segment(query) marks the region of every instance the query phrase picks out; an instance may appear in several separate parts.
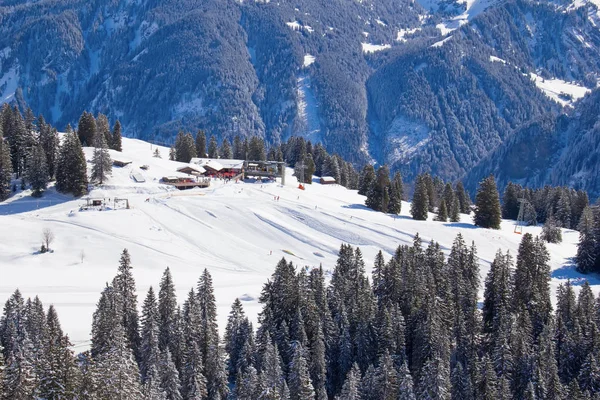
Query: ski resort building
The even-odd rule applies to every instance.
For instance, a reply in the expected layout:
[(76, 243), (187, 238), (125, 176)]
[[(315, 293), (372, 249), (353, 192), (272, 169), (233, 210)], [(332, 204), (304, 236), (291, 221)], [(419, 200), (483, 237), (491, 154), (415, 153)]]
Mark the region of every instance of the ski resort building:
[(328, 176), (324, 176), (320, 178), (320, 184), (324, 185), (335, 184), (336, 184), (336, 181), (334, 177)]
[(242, 173), (244, 168), (244, 160), (228, 159), (193, 158), (192, 157), (190, 163), (205, 169), (204, 176), (215, 176), (231, 178)]

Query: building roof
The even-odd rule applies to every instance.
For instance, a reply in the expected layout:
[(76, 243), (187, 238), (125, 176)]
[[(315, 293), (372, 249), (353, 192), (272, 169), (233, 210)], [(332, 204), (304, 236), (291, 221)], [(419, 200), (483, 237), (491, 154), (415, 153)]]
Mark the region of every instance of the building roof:
[(223, 169), (242, 169), (244, 164), (244, 160), (230, 159), (221, 159), (199, 158), (192, 158), (190, 163), (204, 167), (208, 167), (214, 170), (219, 171)]
[(335, 178), (330, 176), (323, 176), (322, 178), (321, 176), (321, 181), (326, 182), (336, 182)]
[(195, 172), (199, 174), (202, 174), (206, 172), (206, 169), (201, 166), (197, 165), (186, 165), (188, 166), (184, 166), (177, 169), (178, 172), (184, 172), (184, 173), (189, 170), (190, 171)]

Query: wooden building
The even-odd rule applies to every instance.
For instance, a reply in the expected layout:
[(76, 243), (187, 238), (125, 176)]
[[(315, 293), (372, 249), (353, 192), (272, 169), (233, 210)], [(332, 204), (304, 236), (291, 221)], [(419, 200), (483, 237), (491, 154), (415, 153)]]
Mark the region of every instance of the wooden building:
[(334, 177), (328, 176), (324, 176), (320, 178), (320, 184), (324, 185), (335, 184), (336, 184), (336, 181)]

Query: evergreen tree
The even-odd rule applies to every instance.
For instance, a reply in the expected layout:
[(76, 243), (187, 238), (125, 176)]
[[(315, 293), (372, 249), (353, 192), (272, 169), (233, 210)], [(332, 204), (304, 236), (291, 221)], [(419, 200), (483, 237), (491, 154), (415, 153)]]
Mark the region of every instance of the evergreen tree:
[(208, 158), (212, 158), (214, 159), (219, 158), (218, 146), (216, 138), (214, 135), (211, 135), (208, 146)]
[(237, 400), (254, 400), (260, 398), (261, 395), (260, 390), (260, 383), (258, 379), (258, 375), (256, 370), (253, 366), (249, 366), (248, 370), (244, 373), (241, 373), (237, 375), (236, 385), (235, 386), (234, 395)]
[(233, 158), (236, 159), (246, 159), (246, 153), (244, 152), (243, 143), (241, 138), (238, 134), (234, 137), (233, 144)]
[(155, 148), (154, 152), (153, 153), (153, 157), (156, 158), (162, 158), (161, 155), (159, 148)]
[[(96, 134), (100, 134), (103, 135), (108, 147), (112, 144), (113, 140), (108, 119), (105, 114), (99, 113), (96, 119), (96, 126), (97, 124)], [(96, 138), (94, 138), (94, 146), (96, 146)]]
[(483, 400), (495, 400), (498, 398), (497, 385), (497, 377), (491, 361), (487, 356), (484, 356), (480, 363), (480, 367), (479, 380), (477, 383), (477, 398)]
[(390, 199), (388, 207), (388, 212), (394, 214), (400, 214), (401, 210), (403, 194), (403, 183), (401, 175), (399, 172), (396, 172), (391, 182), (390, 183), (390, 187), (388, 191), (390, 196)]
[(67, 126), (67, 133), (60, 148), (57, 161), (56, 182), (56, 187), (59, 192), (66, 193), (71, 193), (75, 196), (81, 196), (87, 192), (88, 179), (87, 178), (87, 163), (78, 137)]
[(221, 158), (227, 159), (231, 159), (233, 154), (229, 140), (226, 138), (224, 138), (219, 151)]
[(110, 148), (116, 151), (122, 152), (122, 129), (121, 124), (119, 120), (117, 120), (114, 125), (113, 127), (112, 136), (111, 134), (112, 139), (110, 143)]
[(521, 198), (522, 186), (509, 182), (506, 187), (503, 194), (502, 211), (502, 218), (516, 220), (518, 217), (519, 209), (520, 207), (519, 198)]
[(562, 242), (562, 235), (561, 230), (553, 216), (549, 216), (543, 226), (541, 237), (543, 240), (549, 243), (558, 243)]
[[(152, 286), (150, 287), (145, 300), (142, 306), (142, 315), (141, 319), (142, 323), (140, 350), (141, 355), (140, 364), (140, 371), (143, 383), (147, 381), (149, 377), (150, 371), (154, 368), (157, 375), (158, 369), (161, 364), (161, 356), (159, 348), (159, 316), (157, 302)], [(151, 378), (158, 383), (159, 378), (158, 375)]]
[(79, 120), (77, 128), (78, 137), (82, 146), (92, 146), (94, 142), (95, 135), (97, 130), (96, 121), (93, 114), (84, 111)]
[(183, 400), (180, 390), (180, 382), (178, 370), (172, 360), (170, 351), (167, 349), (163, 352), (162, 361), (162, 365), (160, 369), (162, 371), (161, 386), (167, 400)]
[(0, 202), (8, 198), (11, 192), (11, 182), (13, 169), (10, 152), (10, 148), (8, 142), (6, 141), (0, 135)]
[(358, 194), (367, 195), (370, 188), (375, 180), (375, 171), (373, 165), (365, 165), (362, 170), (360, 176), (359, 181), (359, 185)]
[(193, 137), (190, 133), (185, 133), (182, 131), (180, 131), (177, 136), (175, 142), (175, 160), (180, 162), (189, 163), (192, 158), (196, 157), (196, 150)]
[(119, 263), (118, 272), (114, 279), (113, 284), (115, 290), (119, 293), (121, 301), (121, 319), (128, 345), (131, 349), (136, 361), (141, 359), (140, 344), (141, 340), (139, 332), (139, 319), (137, 307), (137, 298), (135, 281), (132, 272), (131, 258), (127, 249), (123, 249)]
[(224, 340), (225, 342), (225, 350), (229, 356), (228, 363), (229, 382), (236, 382), (236, 375), (240, 359), (243, 355), (244, 347), (248, 338), (252, 333), (250, 324), (244, 313), (243, 307), (239, 299), (236, 298), (233, 304), (228, 320), (225, 332)]
[(446, 222), (448, 219), (446, 203), (444, 199), (442, 199), (438, 210), (438, 213), (435, 219), (437, 221)]
[(475, 225), (485, 228), (500, 229), (501, 215), (501, 211), (499, 197), (494, 177), (491, 175), (481, 182), (478, 189), (476, 199), (474, 221)]
[(159, 347), (163, 352), (169, 350), (169, 355), (173, 357), (176, 366), (180, 358), (177, 341), (178, 331), (178, 325), (177, 302), (175, 288), (169, 267), (164, 272), (160, 282), (160, 286), (158, 300), (159, 326)]
[(102, 184), (109, 174), (110, 176), (112, 172), (112, 161), (109, 154), (105, 135), (101, 132), (97, 131), (94, 144), (94, 153), (92, 163), (92, 170), (91, 179), (97, 181)]
[(361, 400), (362, 398), (360, 392), (360, 371), (357, 364), (355, 362), (350, 370), (347, 375), (340, 394), (336, 396), (336, 400)]
[[(197, 156), (201, 158), (205, 158), (207, 155), (207, 148), (206, 135), (204, 131), (200, 130), (199, 130), (196, 135), (195, 141), (195, 145)], [(235, 155), (235, 144), (234, 147), (234, 158), (238, 158)], [(238, 138), (240, 137), (235, 137)]]
[(296, 343), (292, 360), (289, 368), (288, 385), (290, 392), (290, 400), (301, 400), (314, 398), (314, 389), (309, 374), (307, 362), (304, 354), (304, 349), (300, 343)]
[(455, 196), (453, 202), (450, 206), (449, 214), (449, 218), (451, 222), (460, 222), (460, 208), (458, 200)]
[(266, 160), (266, 151), (264, 142), (261, 138), (257, 136), (253, 136), (250, 140), (248, 147), (248, 159), (256, 161), (262, 161)]
[(398, 373), (398, 391), (399, 393), (398, 400), (416, 400), (414, 392), (414, 386), (412, 377), (407, 365), (405, 361), (401, 366)]
[(556, 210), (555, 216), (561, 227), (569, 229), (571, 226), (571, 215), (572, 217), (571, 203), (569, 193), (567, 190), (561, 190), (559, 199)]
[(427, 182), (422, 175), (419, 175), (416, 180), (415, 189), (411, 205), (411, 214), (414, 220), (427, 220), (428, 217), (429, 201), (427, 186)]
[(33, 148), (30, 161), (29, 160), (27, 171), (27, 179), (31, 185), (33, 197), (41, 197), (43, 191), (46, 189), (49, 177), (48, 169), (46, 161), (46, 157), (43, 148), (39, 145)]
[(470, 214), (471, 210), (470, 211), (471, 202), (468, 195), (465, 190), (463, 185), (461, 181), (459, 181), (456, 185), (455, 189), (456, 195), (457, 200), (458, 198), (459, 204), (460, 212), (466, 214)]
[(59, 143), (60, 143), (57, 131), (44, 121), (44, 119), (41, 115), (38, 120), (39, 134), (39, 141), (45, 153), (49, 177), (50, 179), (54, 178), (56, 170), (56, 165)]
[(365, 202), (366, 206), (376, 211), (387, 212), (390, 199), (389, 189), (390, 187), (389, 171), (388, 167), (384, 165), (379, 168), (377, 172), (376, 177), (368, 191), (366, 200)]
[(595, 219), (590, 208), (586, 207), (582, 213), (578, 227), (579, 233), (579, 240), (576, 258), (578, 272), (587, 273), (597, 271), (596, 267), (598, 256), (596, 249), (598, 245), (597, 241), (597, 237), (595, 233)]

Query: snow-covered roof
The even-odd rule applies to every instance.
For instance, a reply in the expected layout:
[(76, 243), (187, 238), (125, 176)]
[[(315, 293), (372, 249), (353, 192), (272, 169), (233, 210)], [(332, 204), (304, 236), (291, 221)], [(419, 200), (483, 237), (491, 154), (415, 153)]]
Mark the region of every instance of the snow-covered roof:
[(242, 169), (244, 164), (244, 160), (230, 159), (222, 159), (200, 158), (191, 158), (190, 164), (198, 165), (204, 167), (208, 167), (214, 170), (219, 171), (224, 168), (231, 169)]
[(190, 169), (201, 174), (205, 173), (206, 171), (206, 169), (199, 165), (186, 165), (188, 166), (184, 166), (177, 169), (178, 172), (182, 172), (187, 169)]
[(324, 176), (320, 178), (322, 179), (321, 180), (325, 182), (335, 182), (335, 178), (330, 176)]

